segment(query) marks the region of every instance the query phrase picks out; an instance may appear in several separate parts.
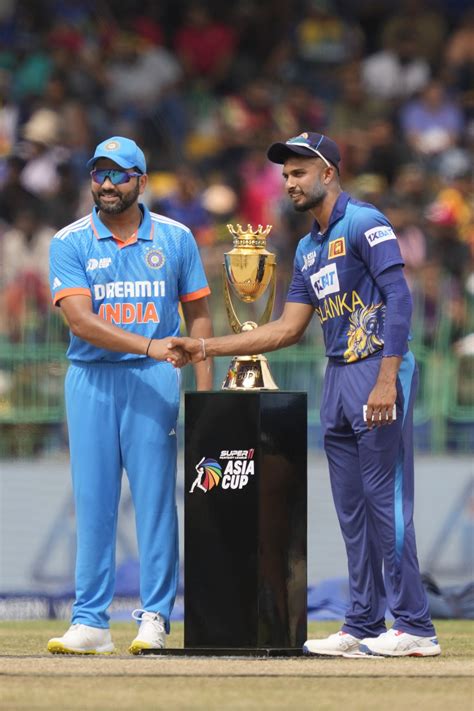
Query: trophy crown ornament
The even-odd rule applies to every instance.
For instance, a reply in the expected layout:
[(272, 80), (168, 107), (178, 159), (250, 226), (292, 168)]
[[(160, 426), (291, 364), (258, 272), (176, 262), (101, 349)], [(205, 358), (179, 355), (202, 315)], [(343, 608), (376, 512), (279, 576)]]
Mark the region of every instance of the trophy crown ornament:
[(256, 230), (248, 223), (246, 230), (238, 223), (235, 228), (232, 224), (228, 224), (227, 228), (233, 236), (233, 243), (234, 247), (246, 248), (253, 249), (266, 247), (266, 239), (272, 228), (272, 225), (267, 225), (264, 229), (263, 225), (259, 224)]

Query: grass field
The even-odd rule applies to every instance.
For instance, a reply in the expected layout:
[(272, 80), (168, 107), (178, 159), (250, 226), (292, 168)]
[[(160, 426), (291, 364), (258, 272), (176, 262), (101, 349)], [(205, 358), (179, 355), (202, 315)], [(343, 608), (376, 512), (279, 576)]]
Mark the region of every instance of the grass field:
[[(294, 658), (286, 659), (267, 659), (179, 657), (130, 657), (126, 648), (137, 631), (134, 623), (114, 623), (111, 628), (118, 653), (104, 657), (52, 656), (45, 651), (46, 640), (63, 633), (67, 623), (50, 621), (0, 622), (0, 708), (4, 711), (32, 711), (50, 709), (109, 711), (166, 709), (170, 711), (179, 710), (299, 709), (338, 709), (346, 706), (353, 711), (365, 709), (417, 709), (433, 711), (472, 711), (474, 707), (473, 673), (474, 669), (474, 621), (438, 621), (436, 625), (443, 651), (442, 657), (387, 659), (380, 658), (340, 659)], [(338, 622), (309, 624), (309, 636), (324, 636), (340, 628)], [(174, 623), (167, 647), (183, 647), (183, 624)]]

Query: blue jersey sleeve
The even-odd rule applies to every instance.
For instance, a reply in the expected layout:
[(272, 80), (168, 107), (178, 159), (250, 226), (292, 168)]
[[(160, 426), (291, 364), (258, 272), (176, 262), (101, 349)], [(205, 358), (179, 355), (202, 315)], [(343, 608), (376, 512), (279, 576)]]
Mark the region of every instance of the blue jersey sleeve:
[(306, 286), (302, 271), (304, 266), (304, 262), (301, 256), (301, 250), (298, 248), (294, 259), (292, 280), (289, 286), (286, 301), (313, 305), (312, 301)]
[(52, 240), (50, 246), (49, 258), (50, 274), (50, 287), (53, 299), (53, 303), (57, 304), (60, 299), (66, 296), (77, 294), (90, 295), (90, 287), (82, 261), (76, 249), (72, 239), (65, 239), (55, 236)]
[(210, 292), (204, 269), (196, 242), (191, 232), (184, 233), (184, 242), (182, 254), (181, 270), (178, 281), (178, 290), (180, 300), (184, 302), (193, 300), (207, 296)]
[(374, 279), (380, 274), (391, 266), (397, 265), (404, 266), (397, 238), (392, 226), (385, 216), (374, 208), (367, 208), (363, 207), (358, 210), (353, 218), (350, 236), (350, 245), (354, 252), (360, 256)]

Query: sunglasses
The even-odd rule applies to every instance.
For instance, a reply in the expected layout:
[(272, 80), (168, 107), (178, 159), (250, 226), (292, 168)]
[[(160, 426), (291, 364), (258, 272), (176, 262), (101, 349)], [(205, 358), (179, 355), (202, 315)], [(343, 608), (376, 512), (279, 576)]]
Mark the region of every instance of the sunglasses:
[(128, 183), (132, 177), (140, 177), (143, 173), (133, 172), (127, 172), (123, 170), (111, 169), (94, 169), (90, 174), (93, 181), (101, 186), (107, 178), (111, 181), (113, 185), (118, 185)]
[(307, 148), (312, 151), (325, 163), (327, 167), (334, 167), (317, 149), (322, 140), (323, 140), (324, 136), (321, 137), (316, 147), (311, 144), (309, 140), (301, 136), (297, 136), (299, 137), (288, 139), (286, 142), (287, 145), (295, 145)]

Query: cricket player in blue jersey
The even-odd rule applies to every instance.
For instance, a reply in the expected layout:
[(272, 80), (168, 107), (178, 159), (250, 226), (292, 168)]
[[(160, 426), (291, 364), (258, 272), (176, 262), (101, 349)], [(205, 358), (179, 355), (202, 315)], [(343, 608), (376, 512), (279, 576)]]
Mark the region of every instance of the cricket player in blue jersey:
[[(301, 338), (315, 311), (322, 325), (328, 359), (321, 408), (321, 419), (334, 501), (347, 552), (351, 603), (341, 630), (325, 639), (307, 640), (303, 648), (306, 654), (340, 656), (362, 656), (369, 654), (389, 656), (434, 656), (440, 652), (418, 566), (413, 520), (414, 490), (413, 437), (413, 409), (417, 383), (417, 367), (408, 346), (412, 302), (402, 270), (403, 264), (396, 236), (386, 217), (376, 207), (353, 199), (341, 189), (339, 177), (340, 152), (336, 143), (324, 135), (306, 132), (287, 141), (273, 144), (268, 151), (269, 160), (282, 165), (287, 192), (297, 212), (309, 211), (315, 219), (311, 232), (301, 239), (296, 250), (293, 276), (281, 317), (250, 332), (201, 340), (171, 338), (170, 348), (183, 347), (194, 364), (207, 356), (258, 354), (294, 344)], [(391, 630), (386, 630), (385, 615), (387, 604), (395, 620)]]
[[(111, 137), (98, 145), (88, 165), (91, 170), (91, 190), (95, 205), (93, 212), (60, 230), (52, 240), (50, 252), (50, 281), (54, 304), (60, 307), (72, 331), (67, 353), (70, 363), (65, 382), (66, 403), (77, 530), (76, 595), (72, 613), (72, 625), (62, 637), (50, 639), (47, 647), (51, 653), (101, 654), (114, 652), (107, 610), (113, 598), (115, 579), (115, 545), (122, 470), (127, 472), (135, 510), (140, 564), (140, 591), (142, 608), (132, 614), (141, 624), (129, 651), (135, 655), (145, 648), (164, 648), (177, 587), (179, 570), (175, 489), (177, 454), (176, 428), (180, 393), (180, 352), (167, 350), (168, 337), (180, 334), (180, 304), (189, 334), (200, 339), (213, 335), (206, 296), (210, 293), (195, 241), (189, 229), (180, 223), (150, 212), (139, 200), (147, 185), (147, 169), (144, 154), (134, 141), (124, 137)], [(197, 389), (212, 388), (212, 369), (205, 363), (195, 367)]]

